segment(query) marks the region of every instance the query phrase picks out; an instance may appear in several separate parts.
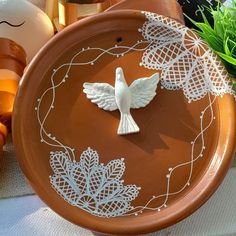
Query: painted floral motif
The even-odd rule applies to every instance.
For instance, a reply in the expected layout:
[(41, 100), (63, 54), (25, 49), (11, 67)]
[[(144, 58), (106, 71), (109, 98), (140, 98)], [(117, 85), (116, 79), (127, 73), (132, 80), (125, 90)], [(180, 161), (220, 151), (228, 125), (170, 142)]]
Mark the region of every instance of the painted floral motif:
[(167, 18), (164, 18), (153, 13), (144, 12), (149, 20), (140, 31), (145, 39), (152, 43), (150, 47), (145, 52), (142, 59), (142, 65), (150, 69), (161, 70), (162, 86), (169, 90), (176, 90), (182, 88), (185, 95), (189, 102), (199, 100), (205, 96), (209, 92), (217, 96), (222, 96), (227, 93), (234, 95), (231, 83), (228, 79), (228, 75), (224, 67), (215, 54), (208, 49), (203, 41), (190, 31), (174, 21), (168, 22)]
[(54, 170), (54, 176), (50, 177), (51, 183), (54, 188), (66, 201), (72, 205), (80, 208), (94, 215), (108, 218), (122, 215), (131, 210), (131, 203), (138, 195), (140, 188), (134, 185), (123, 186), (123, 180), (121, 180), (125, 170), (124, 160), (113, 160), (106, 165), (100, 164), (98, 153), (90, 148), (83, 152), (80, 158), (80, 162), (72, 162), (66, 152), (51, 152), (50, 159), (51, 168)]

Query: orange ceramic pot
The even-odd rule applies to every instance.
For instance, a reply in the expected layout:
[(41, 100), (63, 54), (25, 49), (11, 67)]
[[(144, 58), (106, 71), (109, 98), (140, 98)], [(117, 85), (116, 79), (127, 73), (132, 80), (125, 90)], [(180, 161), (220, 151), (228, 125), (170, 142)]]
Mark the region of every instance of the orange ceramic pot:
[(122, 0), (118, 1), (115, 1), (118, 3), (113, 2), (114, 5), (109, 8), (108, 11), (113, 10), (121, 10), (130, 9), (137, 10), (154, 12), (174, 19), (184, 24), (184, 19), (182, 9), (176, 0), (126, 0)]
[(76, 1), (76, 0), (72, 1), (68, 1), (62, 0), (60, 1), (59, 2), (59, 19), (61, 25), (65, 26), (69, 25), (81, 19), (104, 11), (108, 8), (115, 4), (119, 3), (122, 0), (89, 0), (85, 1), (81, 0)]
[(14, 100), (18, 85), (20, 79), (23, 74), (24, 69), (26, 65), (26, 55), (22, 47), (15, 43), (15, 42), (5, 38), (0, 38), (0, 149), (2, 149), (7, 132), (11, 130), (11, 112), (12, 114)]

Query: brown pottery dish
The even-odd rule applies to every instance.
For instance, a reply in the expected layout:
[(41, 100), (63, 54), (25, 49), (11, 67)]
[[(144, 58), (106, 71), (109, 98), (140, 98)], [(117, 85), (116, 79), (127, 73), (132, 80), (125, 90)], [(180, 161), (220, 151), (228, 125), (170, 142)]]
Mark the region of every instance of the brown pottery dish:
[[(103, 13), (80, 21), (70, 26), (54, 37), (40, 52), (29, 66), (20, 85), (15, 104), (13, 119), (13, 136), (18, 160), (25, 175), (40, 198), (51, 208), (66, 219), (78, 225), (96, 232), (119, 235), (134, 235), (156, 231), (174, 224), (188, 216), (205, 203), (221, 183), (231, 164), (235, 143), (235, 103), (225, 70), (219, 60), (195, 34), (176, 21), (159, 15), (132, 10), (117, 11)], [(116, 67), (122, 67), (128, 84), (141, 77), (148, 77), (157, 72), (161, 79), (154, 98), (149, 105), (141, 109), (132, 109), (131, 112), (140, 129), (139, 133), (121, 136), (116, 133), (120, 118), (119, 111), (108, 112), (100, 109), (87, 98), (83, 91), (84, 83), (107, 83), (114, 86)]]

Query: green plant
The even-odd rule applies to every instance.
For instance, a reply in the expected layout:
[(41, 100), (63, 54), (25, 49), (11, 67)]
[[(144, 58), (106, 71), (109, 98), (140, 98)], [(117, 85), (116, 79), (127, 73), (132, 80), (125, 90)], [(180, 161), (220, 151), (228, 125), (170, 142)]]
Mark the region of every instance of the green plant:
[[(209, 23), (205, 15), (202, 10), (201, 13), (203, 18), (203, 22), (197, 22), (189, 18), (194, 25), (198, 28), (195, 32), (207, 43), (214, 52), (218, 54), (225, 66), (229, 73), (232, 77), (236, 78), (236, 0), (232, 0), (231, 7), (221, 6), (219, 2), (216, 10), (210, 9), (209, 10), (213, 17), (214, 21), (214, 26), (212, 27)], [(235, 79), (232, 79), (235, 90), (236, 88), (236, 83)]]

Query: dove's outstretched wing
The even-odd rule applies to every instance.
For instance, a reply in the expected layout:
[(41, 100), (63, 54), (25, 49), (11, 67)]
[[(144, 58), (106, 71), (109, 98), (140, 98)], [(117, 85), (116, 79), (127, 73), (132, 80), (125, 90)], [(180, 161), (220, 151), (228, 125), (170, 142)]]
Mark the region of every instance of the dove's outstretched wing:
[(113, 87), (107, 83), (84, 83), (84, 93), (88, 96), (86, 97), (92, 101), (90, 102), (97, 104), (99, 108), (101, 108), (107, 111), (113, 111), (117, 109), (118, 109), (115, 98), (115, 91), (114, 87)]
[(130, 85), (131, 97), (131, 108), (135, 109), (145, 107), (152, 101), (156, 94), (156, 92), (157, 86), (160, 80), (158, 72), (148, 78), (141, 78), (136, 80)]

